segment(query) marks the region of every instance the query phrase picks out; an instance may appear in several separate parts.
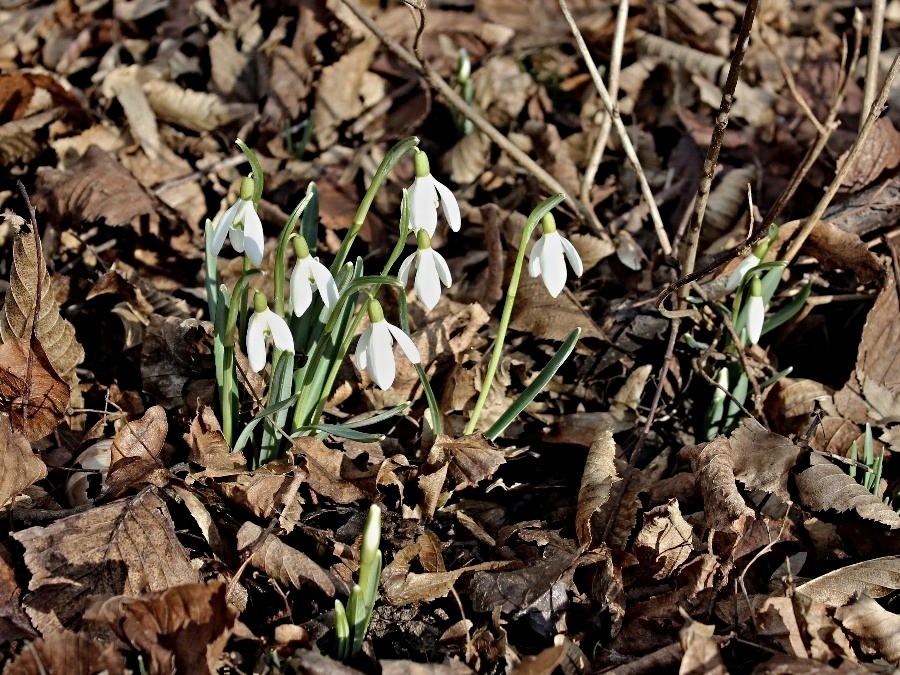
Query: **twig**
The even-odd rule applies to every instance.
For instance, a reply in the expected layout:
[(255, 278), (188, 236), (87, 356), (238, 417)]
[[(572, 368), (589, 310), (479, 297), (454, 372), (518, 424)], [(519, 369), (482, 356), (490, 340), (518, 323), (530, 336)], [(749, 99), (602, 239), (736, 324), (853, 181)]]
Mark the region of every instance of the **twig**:
[(794, 259), (809, 235), (830, 204), (856, 160), (869, 134), (883, 111), (894, 80), (900, 67), (900, 55), (896, 55), (883, 83), (877, 98), (868, 115), (864, 124), (844, 160), (838, 169), (833, 180), (811, 214), (806, 220), (783, 258), (788, 264)]
[(767, 34), (768, 30), (765, 26), (761, 26), (760, 35), (763, 43), (775, 59), (787, 87), (795, 102), (820, 134), (824, 131), (824, 127), (810, 107), (804, 96), (798, 89), (793, 75), (786, 63), (783, 56)]
[[(608, 89), (612, 104), (616, 109), (619, 89), (619, 81), (626, 29), (629, 10), (629, 0), (620, 0), (617, 12), (614, 36), (611, 51), (608, 81)], [(612, 123), (612, 117), (603, 110), (601, 124), (598, 136), (583, 177), (581, 189), (581, 201), (590, 204), (590, 191), (594, 184), (596, 177), (608, 140)]]
[(748, 0), (735, 46), (726, 80), (723, 89), (719, 111), (713, 130), (712, 136), (704, 162), (703, 173), (698, 190), (693, 217), (689, 226), (686, 241), (687, 247), (682, 258), (682, 270), (687, 275), (694, 271), (702, 226), (709, 197), (712, 183), (731, 109), (735, 98), (734, 94), (740, 77), (742, 63), (745, 55), (753, 24), (760, 0)]
[(864, 124), (875, 100), (879, 69), (879, 59), (881, 51), (882, 37), (886, 4), (886, 0), (873, 0), (871, 22), (870, 26), (866, 68), (860, 123)]
[(575, 38), (577, 47), (589, 70), (593, 83), (599, 94), (604, 106), (621, 141), (625, 153), (637, 176), (642, 194), (648, 206), (655, 231), (664, 255), (669, 256), (673, 252), (654, 198), (648, 182), (628, 133), (592, 58), (583, 37), (565, 0), (556, 0)]
[[(553, 193), (566, 193), (565, 188), (550, 174), (514, 144), (476, 109), (467, 103), (432, 67), (416, 58), (414, 54), (388, 35), (360, 5), (356, 0), (341, 0), (346, 7), (393, 53), (402, 61), (426, 78), (430, 85), (452, 106), (472, 121), (473, 125), (494, 142), (515, 161), (542, 183)], [(580, 219), (587, 223), (596, 234), (606, 237), (606, 231), (591, 208), (571, 195), (567, 195), (566, 199), (574, 206)]]

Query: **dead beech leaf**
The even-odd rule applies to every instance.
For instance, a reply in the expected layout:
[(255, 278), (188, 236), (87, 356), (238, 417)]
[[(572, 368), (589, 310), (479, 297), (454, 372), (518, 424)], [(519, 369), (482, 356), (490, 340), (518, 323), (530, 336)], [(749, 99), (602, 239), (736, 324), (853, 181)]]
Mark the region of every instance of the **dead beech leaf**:
[(861, 642), (864, 647), (889, 662), (896, 664), (900, 659), (900, 615), (886, 610), (869, 596), (864, 595), (853, 600), (849, 605), (837, 608), (834, 616), (842, 626)]
[(14, 533), (13, 537), (25, 548), (24, 561), (32, 575), (24, 601), (27, 612), (38, 629), (43, 633), (76, 624), (93, 595), (120, 595), (138, 596), (146, 592), (163, 590), (174, 585), (197, 582), (197, 573), (191, 565), (185, 550), (177, 539), (168, 511), (163, 501), (154, 492), (146, 491), (133, 498), (116, 501), (59, 520), (46, 527), (34, 527)]
[(271, 462), (254, 471), (233, 475), (233, 471), (227, 471), (228, 479), (216, 482), (216, 487), (225, 497), (259, 518), (269, 519), (280, 513), (279, 522), (288, 531), (294, 526), (292, 520), (298, 506), (298, 492), (305, 478), (304, 472), (299, 468), (289, 466), (283, 462)]
[(57, 373), (46, 356), (37, 337), (31, 338), (31, 349), (26, 351), (27, 342), (13, 337), (0, 345), (0, 410), (6, 414), (13, 430), (22, 433), (29, 441), (39, 440), (55, 430), (62, 420), (68, 407), (70, 395), (70, 387)]
[(237, 120), (248, 116), (256, 111), (256, 105), (227, 102), (215, 94), (185, 89), (174, 83), (161, 80), (151, 80), (143, 84), (142, 88), (150, 107), (158, 119), (182, 126), (193, 131), (202, 132), (212, 131)]
[(113, 644), (102, 644), (93, 637), (64, 630), (52, 633), (44, 638), (30, 642), (13, 661), (9, 662), (4, 670), (2, 675), (96, 675), (101, 672), (110, 675), (125, 675), (125, 659)]
[(480, 434), (473, 434), (459, 438), (452, 438), (445, 435), (438, 436), (429, 452), (426, 462), (428, 466), (437, 467), (444, 464), (448, 465), (448, 475), (452, 482), (451, 490), (459, 490), (476, 485), (482, 481), (492, 477), (498, 467), (506, 462), (503, 452), (495, 447)]
[(734, 431), (728, 441), (736, 479), (752, 490), (761, 490), (776, 494), (786, 501), (791, 501), (791, 496), (788, 490), (788, 480), (790, 472), (796, 463), (801, 451), (793, 442), (784, 437), (767, 430), (754, 420), (748, 420)]
[(681, 565), (685, 563), (693, 552), (693, 528), (682, 516), (677, 499), (671, 499), (665, 504), (645, 512), (643, 526), (635, 539), (634, 553), (642, 564), (653, 570), (653, 578), (658, 580), (670, 578)]
[(592, 541), (592, 520), (594, 515), (599, 512), (609, 499), (612, 487), (619, 479), (615, 464), (615, 452), (616, 448), (612, 430), (605, 427), (597, 436), (590, 446), (579, 490), (576, 517), (576, 528), (579, 544), (586, 548), (590, 548)]
[(853, 651), (845, 634), (832, 617), (824, 604), (804, 594), (795, 594), (791, 597), (763, 597), (762, 606), (756, 614), (761, 634), (777, 644), (787, 653), (803, 658), (809, 658), (825, 661), (839, 657), (854, 659)]
[(35, 455), (28, 440), (24, 435), (14, 432), (8, 419), (5, 415), (0, 417), (0, 507), (5, 506), (8, 501), (39, 480), (47, 476), (47, 467), (39, 456)]
[(863, 240), (857, 234), (840, 229), (828, 221), (819, 220), (804, 245), (803, 252), (816, 258), (825, 269), (845, 269), (854, 272), (861, 283), (870, 283), (882, 280), (885, 271), (878, 259)]
[(834, 570), (798, 586), (796, 590), (830, 607), (840, 607), (846, 605), (856, 594), (864, 594), (872, 598), (881, 598), (900, 588), (900, 556), (887, 556), (850, 565)]
[[(900, 133), (895, 128), (889, 117), (881, 117), (876, 122), (874, 127), (860, 150), (854, 163), (844, 179), (842, 186), (850, 191), (856, 191), (867, 187), (874, 182), (883, 171), (895, 168), (900, 162)], [(838, 159), (838, 165), (844, 164), (849, 150)]]
[(12, 558), (9, 552), (4, 546), (0, 546), (0, 644), (26, 638), (30, 639), (38, 636), (20, 603), (20, 588), (17, 580)]
[(150, 316), (144, 337), (141, 353), (141, 373), (145, 389), (155, 396), (160, 405), (169, 408), (185, 404), (186, 389), (190, 382), (211, 377), (213, 360), (211, 339), (212, 331), (211, 324), (192, 318), (185, 319), (174, 316), (163, 316), (155, 313)]
[(326, 147), (337, 140), (336, 128), (340, 123), (358, 116), (365, 108), (364, 100), (365, 86), (368, 80), (370, 98), (374, 97), (371, 91), (373, 82), (367, 76), (379, 43), (374, 37), (369, 37), (348, 51), (336, 62), (324, 68), (318, 84), (315, 106), (317, 113), (315, 119), (315, 133), (320, 145)]
[[(74, 369), (84, 359), (84, 350), (75, 337), (75, 327), (61, 316), (59, 305), (54, 297), (52, 281), (47, 271), (40, 243), (31, 227), (23, 228), (16, 233), (13, 245), (13, 261), (9, 287), (0, 318), (0, 337), (5, 343), (16, 338), (27, 343), (31, 341), (32, 333), (39, 342), (49, 362), (61, 378), (68, 381), (73, 375)], [(40, 298), (36, 297), (40, 287)]]
[(250, 560), (250, 564), (284, 585), (300, 589), (305, 584), (313, 584), (329, 597), (333, 597), (336, 591), (334, 583), (326, 570), (302, 552), (286, 544), (273, 534), (266, 534), (265, 541), (259, 544), (258, 540), (265, 530), (249, 521), (243, 524), (237, 534), (237, 547), (243, 552), (253, 551)]
[(540, 277), (534, 278), (523, 276), (518, 293), (516, 306), (513, 312), (512, 325), (514, 329), (545, 340), (563, 341), (575, 327), (582, 327), (582, 339), (589, 338), (602, 339), (604, 335), (603, 331), (570, 293), (565, 292), (556, 298), (552, 298), (547, 291)]
[(246, 470), (246, 459), (242, 452), (232, 452), (225, 439), (218, 420), (212, 407), (201, 403), (188, 431), (184, 436), (185, 441), (189, 447), (188, 460), (202, 467), (219, 471), (230, 471), (241, 472)]
[(678, 675), (727, 675), (728, 673), (722, 658), (717, 641), (714, 636), (715, 627), (692, 620), (689, 616), (686, 623), (679, 632), (679, 638), (683, 652)]
[(150, 72), (138, 65), (119, 66), (105, 75), (100, 90), (106, 98), (115, 98), (119, 103), (126, 116), (131, 135), (140, 144), (146, 155), (152, 159), (157, 157), (161, 151), (162, 147), (156, 118), (142, 89), (142, 83), (151, 76)]
[(735, 463), (728, 440), (724, 437), (720, 437), (708, 443), (691, 458), (692, 468), (703, 497), (704, 509), (708, 526), (714, 530), (724, 532), (742, 533), (754, 516), (754, 512), (746, 505), (735, 484)]
[(900, 529), (900, 515), (848, 475), (845, 469), (836, 465), (821, 455), (813, 454), (809, 456), (810, 466), (796, 475), (796, 485), (800, 501), (805, 506), (815, 511), (827, 511), (831, 510), (841, 513), (852, 511), (862, 518), (884, 524), (893, 529)]
[(146, 458), (158, 460), (162, 451), (168, 431), (168, 425), (165, 410), (160, 406), (153, 406), (147, 410), (140, 420), (134, 421), (126, 421), (125, 425), (116, 433), (111, 448), (111, 462), (113, 466), (122, 459), (131, 458)]
[(361, 474), (343, 452), (326, 447), (321, 440), (309, 437), (294, 438), (294, 448), (304, 460), (308, 475), (306, 481), (314, 492), (340, 504), (346, 504), (364, 499), (367, 493), (355, 483), (368, 474)]
[(464, 185), (475, 182), (484, 174), (487, 167), (491, 143), (487, 136), (479, 132), (475, 131), (464, 136), (444, 155), (443, 166), (453, 182), (459, 185)]
[(167, 675), (171, 673), (196, 673), (200, 675), (209, 675), (216, 672), (220, 657), (235, 625), (236, 613), (226, 599), (227, 584), (223, 582), (181, 584), (162, 591), (150, 593), (138, 598), (119, 595), (99, 602), (88, 608), (85, 617), (89, 621), (110, 627), (118, 637), (149, 657), (148, 672), (152, 675)]

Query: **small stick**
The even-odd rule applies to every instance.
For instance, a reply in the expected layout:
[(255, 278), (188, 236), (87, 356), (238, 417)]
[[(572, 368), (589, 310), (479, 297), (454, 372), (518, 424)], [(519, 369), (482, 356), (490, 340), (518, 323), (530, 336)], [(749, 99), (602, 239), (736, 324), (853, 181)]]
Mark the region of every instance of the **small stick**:
[(653, 195), (639, 159), (627, 131), (593, 60), (582, 35), (573, 17), (565, 0), (556, 0), (575, 38), (577, 47), (589, 70), (593, 83), (599, 94), (607, 113), (610, 117), (628, 159), (637, 175), (642, 194), (649, 208), (655, 231), (664, 255), (669, 256), (672, 252), (670, 241), (664, 227)]
[(761, 26), (760, 36), (763, 43), (775, 59), (787, 87), (796, 104), (814, 126), (819, 134), (823, 133), (824, 127), (814, 113), (803, 95), (798, 89), (793, 75), (786, 63), (783, 56), (771, 39), (767, 34), (769, 29), (764, 26)]
[(862, 107), (861, 111), (860, 124), (864, 124), (869, 114), (875, 99), (878, 77), (884, 20), (886, 5), (886, 0), (873, 0), (872, 15), (870, 28)]
[[(611, 51), (608, 90), (613, 106), (617, 108), (617, 99), (619, 91), (619, 81), (629, 9), (629, 0), (620, 0), (617, 12), (614, 36)], [(612, 117), (604, 111), (598, 136), (583, 178), (581, 189), (581, 201), (590, 204), (590, 191), (594, 184), (596, 177), (608, 140), (612, 123)]]
[[(360, 5), (356, 0), (341, 0), (346, 7), (392, 52), (402, 61), (426, 78), (430, 85), (450, 104), (472, 121), (473, 125), (494, 142), (515, 161), (549, 189), (552, 193), (566, 193), (565, 188), (550, 174), (514, 144), (477, 110), (470, 105), (428, 64), (417, 59), (415, 55), (388, 35)], [(596, 234), (604, 237), (608, 236), (606, 231), (591, 208), (572, 196), (567, 194), (566, 198), (575, 208), (580, 219), (587, 223)]]
[(900, 67), (900, 55), (896, 55), (882, 85), (880, 92), (847, 156), (838, 169), (834, 178), (811, 214), (806, 220), (783, 258), (788, 264), (794, 259), (808, 237), (830, 204), (856, 160), (868, 136), (883, 111), (894, 80)]
[(690, 223), (686, 239), (687, 247), (682, 258), (682, 267), (685, 274), (689, 274), (694, 271), (702, 226), (717, 162), (734, 99), (734, 95), (740, 76), (742, 64), (750, 38), (751, 31), (760, 0), (748, 0), (723, 90), (720, 106), (703, 167), (703, 175), (700, 182), (693, 218)]

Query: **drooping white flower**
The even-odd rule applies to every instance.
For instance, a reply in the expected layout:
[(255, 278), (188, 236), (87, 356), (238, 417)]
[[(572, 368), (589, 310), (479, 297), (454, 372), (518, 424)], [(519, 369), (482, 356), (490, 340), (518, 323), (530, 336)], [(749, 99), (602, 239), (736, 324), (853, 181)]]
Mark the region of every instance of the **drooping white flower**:
[(370, 324), (364, 331), (360, 338), (355, 351), (354, 360), (359, 370), (367, 370), (373, 381), (383, 390), (390, 388), (395, 378), (396, 368), (393, 346), (395, 340), (408, 359), (415, 364), (420, 363), (419, 351), (409, 336), (399, 328), (386, 321), (380, 303), (373, 298), (369, 300), (368, 309)]
[(737, 288), (747, 272), (760, 264), (760, 259), (751, 251), (739, 264), (730, 275), (726, 283), (726, 290), (730, 292)]
[(409, 189), (410, 209), (410, 226), (413, 231), (425, 230), (430, 237), (434, 236), (437, 224), (437, 211), (439, 204), (450, 227), (454, 231), (460, 231), (461, 221), (459, 207), (455, 197), (451, 191), (431, 175), (428, 157), (423, 151), (416, 149), (414, 158), (415, 176), (414, 182)]
[(729, 389), (729, 370), (724, 366), (719, 369), (716, 379), (719, 386), (713, 391), (712, 398), (712, 403), (715, 405), (723, 403)]
[(565, 260), (568, 260), (576, 276), (580, 277), (583, 272), (583, 264), (575, 247), (557, 231), (554, 217), (548, 212), (541, 221), (542, 235), (538, 242), (532, 248), (529, 260), (529, 272), (532, 277), (541, 275), (547, 289), (551, 296), (557, 297), (565, 286), (567, 275)]
[(416, 273), (414, 285), (417, 295), (429, 311), (433, 309), (440, 300), (442, 284), (449, 288), (452, 282), (449, 268), (443, 256), (431, 248), (431, 239), (424, 229), (417, 232), (418, 250), (406, 258), (399, 269), (398, 279), (406, 286), (412, 266), (416, 264)]
[(257, 290), (254, 296), (254, 312), (248, 322), (246, 341), (247, 353), (250, 366), (254, 372), (260, 372), (266, 365), (268, 347), (267, 340), (270, 337), (276, 348), (286, 352), (294, 353), (294, 340), (290, 330), (284, 319), (267, 307), (265, 295)]
[(297, 236), (292, 239), (297, 260), (290, 279), (290, 296), (294, 314), (298, 317), (302, 316), (312, 303), (313, 290), (318, 290), (324, 304), (329, 310), (335, 306), (338, 300), (339, 292), (335, 281), (330, 271), (318, 259), (311, 256), (309, 250), (308, 245), (302, 236)]
[(762, 333), (763, 324), (765, 319), (765, 305), (762, 296), (762, 287), (758, 276), (755, 276), (750, 283), (750, 293), (747, 310), (747, 334), (752, 344), (757, 344)]
[(239, 253), (245, 253), (247, 257), (255, 266), (259, 266), (262, 262), (264, 250), (264, 236), (262, 224), (253, 203), (254, 183), (252, 177), (246, 177), (242, 180), (239, 198), (225, 213), (214, 229), (212, 250), (214, 254), (218, 255), (224, 244), (226, 237), (230, 239), (232, 247)]

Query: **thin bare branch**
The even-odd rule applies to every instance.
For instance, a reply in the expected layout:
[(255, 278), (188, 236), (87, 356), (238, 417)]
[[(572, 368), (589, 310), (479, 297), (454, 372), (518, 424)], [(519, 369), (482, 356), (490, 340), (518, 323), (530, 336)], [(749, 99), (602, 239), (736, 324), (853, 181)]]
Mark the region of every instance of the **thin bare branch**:
[(873, 0), (872, 7), (872, 15), (870, 27), (865, 79), (864, 84), (863, 101), (861, 110), (860, 125), (864, 124), (870, 112), (875, 97), (878, 84), (879, 68), (879, 62), (881, 50), (886, 0)]

